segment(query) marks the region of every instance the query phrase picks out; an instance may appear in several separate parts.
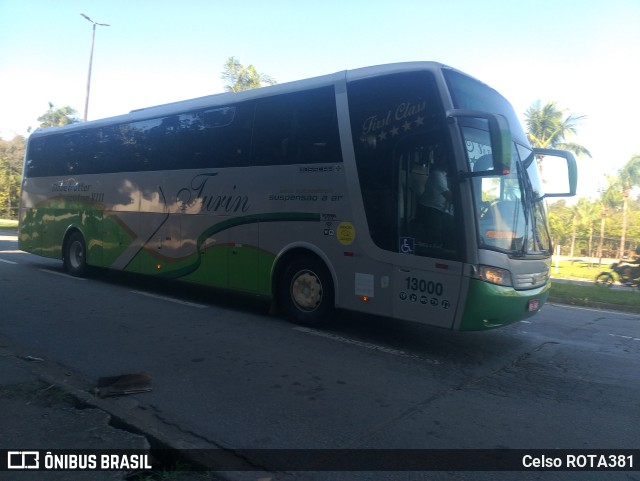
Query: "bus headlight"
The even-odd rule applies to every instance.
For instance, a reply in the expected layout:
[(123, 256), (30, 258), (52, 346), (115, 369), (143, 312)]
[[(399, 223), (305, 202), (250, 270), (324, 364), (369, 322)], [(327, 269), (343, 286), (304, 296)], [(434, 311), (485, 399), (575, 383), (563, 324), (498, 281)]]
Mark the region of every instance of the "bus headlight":
[(476, 273), (478, 278), (486, 282), (502, 286), (512, 287), (512, 283), (511, 274), (508, 270), (491, 266), (479, 265), (481, 266), (477, 266)]

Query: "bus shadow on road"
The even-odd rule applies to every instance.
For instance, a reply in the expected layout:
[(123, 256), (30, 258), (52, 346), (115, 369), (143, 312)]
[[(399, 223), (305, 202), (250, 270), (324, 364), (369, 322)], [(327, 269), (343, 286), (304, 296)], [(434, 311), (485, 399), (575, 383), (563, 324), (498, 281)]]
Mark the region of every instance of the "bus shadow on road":
[(524, 341), (516, 330), (508, 326), (497, 330), (464, 332), (445, 329), (408, 321), (401, 321), (385, 317), (342, 311), (338, 311), (334, 321), (322, 328), (335, 334), (397, 349), (423, 357), (440, 360), (441, 363), (466, 364), (477, 364), (507, 356)]
[[(350, 340), (355, 345), (381, 346), (381, 352), (388, 350), (401, 351), (417, 358), (434, 359), (441, 363), (449, 363), (457, 365), (477, 365), (507, 356), (524, 341), (517, 330), (509, 326), (491, 331), (460, 332), (413, 322), (394, 319), (387, 317), (349, 311), (337, 310), (327, 322), (320, 325), (304, 326), (311, 330), (337, 338)], [(120, 271), (91, 268), (85, 278), (113, 286), (177, 300), (183, 303), (193, 303), (220, 309), (226, 309), (240, 313), (248, 313), (262, 318), (258, 322), (270, 322), (294, 328), (300, 325), (288, 321), (283, 312), (273, 309), (269, 299), (251, 295), (204, 286)], [(35, 267), (66, 276), (61, 265), (42, 264)]]

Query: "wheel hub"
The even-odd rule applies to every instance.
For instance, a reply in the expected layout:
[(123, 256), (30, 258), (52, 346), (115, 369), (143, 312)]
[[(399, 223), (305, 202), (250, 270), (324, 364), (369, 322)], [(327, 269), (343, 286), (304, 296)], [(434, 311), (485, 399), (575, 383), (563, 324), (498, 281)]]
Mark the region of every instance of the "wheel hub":
[(82, 265), (83, 261), (83, 250), (82, 246), (79, 242), (75, 242), (71, 245), (70, 252), (70, 257), (69, 261), (73, 268), (77, 268)]
[(317, 276), (309, 272), (304, 272), (297, 276), (292, 283), (292, 290), (291, 288), (292, 297), (298, 307), (302, 309), (310, 311), (315, 309), (320, 303), (322, 299), (322, 286)]

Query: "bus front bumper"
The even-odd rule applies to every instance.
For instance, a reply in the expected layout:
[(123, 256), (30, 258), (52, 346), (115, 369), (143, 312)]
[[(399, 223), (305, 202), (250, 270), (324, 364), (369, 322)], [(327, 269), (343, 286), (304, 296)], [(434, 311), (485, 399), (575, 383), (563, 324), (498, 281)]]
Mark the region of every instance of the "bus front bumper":
[(537, 313), (548, 298), (551, 282), (549, 281), (544, 285), (538, 288), (526, 290), (516, 290), (511, 287), (500, 286), (477, 279), (469, 279), (469, 289), (462, 318), (459, 329), (464, 331), (477, 330), (484, 330), (499, 327), (528, 318)]

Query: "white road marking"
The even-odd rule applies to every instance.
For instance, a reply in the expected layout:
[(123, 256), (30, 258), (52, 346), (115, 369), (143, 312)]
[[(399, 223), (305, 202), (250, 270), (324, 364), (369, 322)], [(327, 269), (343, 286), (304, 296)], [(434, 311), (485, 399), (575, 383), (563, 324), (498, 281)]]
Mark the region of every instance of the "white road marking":
[(622, 335), (609, 333), (609, 335), (613, 337), (617, 337), (622, 338), (628, 340), (640, 341), (640, 338), (634, 338), (636, 337)]
[(442, 364), (440, 361), (426, 358), (400, 350), (395, 349), (371, 343), (348, 338), (334, 334), (317, 330), (304, 327), (294, 327), (293, 329), (297, 331), (325, 338), (343, 343), (381, 352), (388, 354), (420, 361), (436, 365)]
[(624, 311), (609, 310), (605, 309), (591, 308), (578, 306), (555, 303), (550, 302), (545, 305), (555, 306), (553, 307), (562, 308), (580, 310), (599, 313), (610, 314), (617, 314), (637, 317), (638, 315), (637, 313)]
[(155, 294), (143, 291), (131, 290), (132, 293), (145, 296), (152, 298), (170, 302), (196, 308), (204, 309), (208, 307), (208, 306), (191, 302), (181, 300), (165, 296)]
[(18, 263), (13, 261), (2, 259), (0, 259), (0, 263), (1, 262), (9, 264), (14, 264), (14, 265)]
[(73, 276), (62, 272), (59, 272), (48, 269), (44, 269), (42, 268), (38, 270), (46, 273), (51, 274), (70, 279), (80, 281), (86, 281), (87, 279), (85, 278)]

